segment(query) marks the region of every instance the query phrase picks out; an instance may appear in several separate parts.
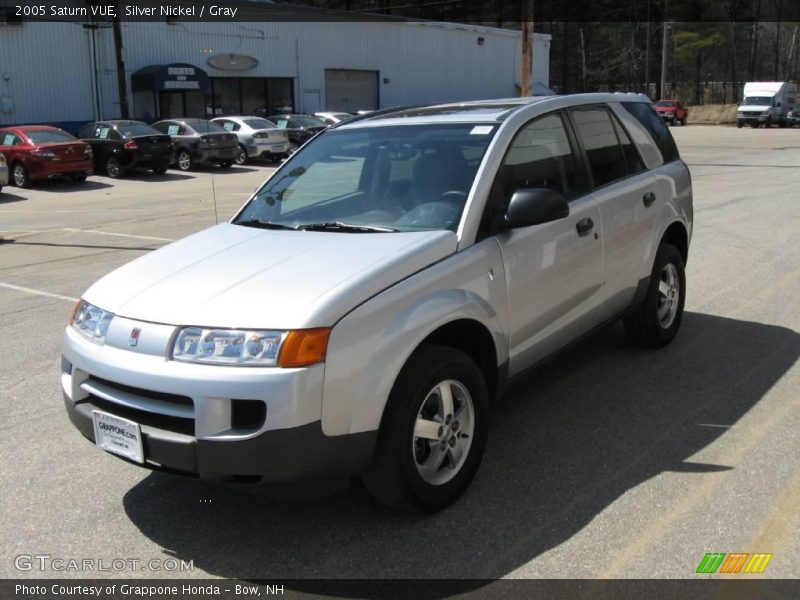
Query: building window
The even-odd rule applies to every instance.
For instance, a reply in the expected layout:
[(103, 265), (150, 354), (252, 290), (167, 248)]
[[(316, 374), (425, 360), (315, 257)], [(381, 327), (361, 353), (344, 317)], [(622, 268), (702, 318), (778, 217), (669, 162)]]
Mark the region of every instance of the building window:
[(209, 118), (225, 115), (248, 115), (267, 116), (274, 113), (294, 111), (293, 78), (254, 78), (212, 77), (210, 88), (206, 95), (206, 109)]

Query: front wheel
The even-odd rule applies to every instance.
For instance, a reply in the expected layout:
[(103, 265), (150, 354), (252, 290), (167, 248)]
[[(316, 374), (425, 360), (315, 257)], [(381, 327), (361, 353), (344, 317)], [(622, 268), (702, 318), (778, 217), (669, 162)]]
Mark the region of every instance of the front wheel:
[(116, 179), (122, 177), (124, 173), (124, 171), (118, 158), (114, 156), (112, 156), (107, 159), (105, 166), (105, 170), (107, 174), (110, 178)]
[(193, 161), (190, 153), (185, 150), (181, 150), (178, 154), (176, 158), (176, 162), (178, 167), (181, 171), (188, 171), (193, 165)]
[(382, 422), (373, 466), (362, 476), (366, 486), (376, 499), (392, 507), (430, 512), (442, 509), (456, 500), (468, 487), (480, 464), (488, 434), (488, 394), (485, 381), (479, 367), (468, 355), (451, 347), (427, 345), (422, 347), (411, 357), (398, 376), (389, 398)]
[(30, 183), (30, 179), (29, 175), (25, 166), (20, 163), (16, 163), (12, 169), (12, 179), (15, 186), (19, 188), (23, 188), (27, 187)]
[(667, 345), (673, 340), (681, 324), (685, 300), (686, 286), (684, 264), (682, 256), (676, 246), (663, 242), (658, 248), (647, 292), (644, 300), (635, 313), (624, 319), (625, 330), (630, 341), (635, 345), (647, 348), (654, 348)]
[(239, 149), (234, 159), (234, 160), (237, 165), (244, 165), (248, 160), (248, 155), (246, 149), (240, 144)]

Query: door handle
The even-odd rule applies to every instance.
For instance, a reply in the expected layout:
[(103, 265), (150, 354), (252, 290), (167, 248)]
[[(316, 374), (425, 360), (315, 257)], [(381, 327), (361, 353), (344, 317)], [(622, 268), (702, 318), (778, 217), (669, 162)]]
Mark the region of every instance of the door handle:
[(645, 207), (648, 207), (654, 203), (656, 199), (656, 194), (652, 192), (648, 192), (643, 195), (643, 202)]
[(576, 223), (576, 229), (579, 235), (580, 236), (584, 236), (590, 233), (593, 228), (594, 224), (591, 218), (584, 218)]

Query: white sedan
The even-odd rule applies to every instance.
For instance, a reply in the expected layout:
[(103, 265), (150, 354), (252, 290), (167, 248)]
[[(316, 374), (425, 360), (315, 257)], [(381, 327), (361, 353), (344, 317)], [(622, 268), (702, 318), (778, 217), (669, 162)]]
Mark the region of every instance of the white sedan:
[(240, 165), (245, 164), (248, 160), (260, 157), (266, 157), (276, 161), (286, 158), (290, 152), (290, 146), (286, 131), (279, 128), (269, 120), (260, 117), (250, 116), (227, 116), (211, 119), (226, 130), (237, 135), (239, 142), (239, 151), (235, 158), (235, 162)]

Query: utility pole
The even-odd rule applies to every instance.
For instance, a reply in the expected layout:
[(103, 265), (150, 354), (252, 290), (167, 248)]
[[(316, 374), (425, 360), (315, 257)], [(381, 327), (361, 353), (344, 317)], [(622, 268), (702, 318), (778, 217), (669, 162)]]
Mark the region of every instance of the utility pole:
[(666, 97), (666, 82), (668, 50), (668, 33), (669, 29), (668, 18), (668, 10), (669, 0), (665, 0), (663, 29), (662, 34), (662, 57), (660, 87), (659, 94), (662, 99)]
[[(123, 51), (122, 36), (119, 16), (115, 16), (112, 20), (113, 34), (115, 50), (120, 110), (120, 117), (123, 119), (129, 119), (129, 111), (128, 106), (125, 67), (122, 51)], [(117, 2), (116, 9), (116, 14), (119, 15), (119, 7)]]
[(522, 97), (534, 95), (533, 60), (533, 31), (534, 27), (533, 18), (533, 0), (523, 0), (521, 3), (521, 41), (522, 47), (521, 52), (520, 71), (520, 96)]
[(651, 11), (650, 13), (651, 5), (651, 0), (648, 0), (647, 9), (646, 34), (646, 43), (645, 66), (645, 92), (648, 97), (650, 97), (650, 90), (649, 86), (650, 80), (650, 45)]

